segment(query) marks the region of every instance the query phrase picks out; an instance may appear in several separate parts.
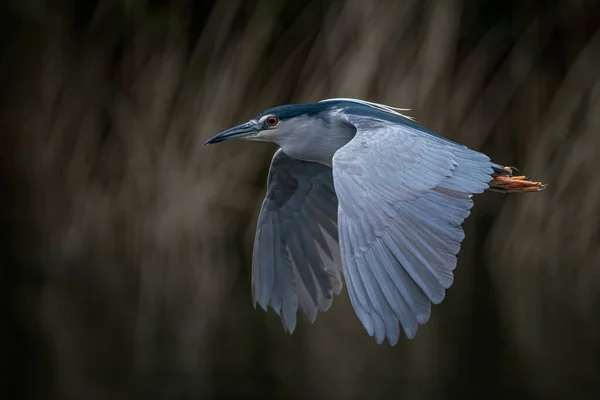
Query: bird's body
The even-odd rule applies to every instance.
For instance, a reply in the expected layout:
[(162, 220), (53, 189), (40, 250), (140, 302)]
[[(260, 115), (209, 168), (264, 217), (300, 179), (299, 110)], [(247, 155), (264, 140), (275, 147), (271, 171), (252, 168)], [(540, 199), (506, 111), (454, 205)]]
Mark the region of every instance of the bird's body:
[(314, 322), (318, 311), (326, 311), (345, 280), (352, 305), (367, 332), (380, 344), (386, 337), (392, 345), (398, 341), (401, 327), (408, 338), (415, 337), (418, 325), (429, 321), (431, 304), (441, 303), (453, 281), (453, 273), (464, 234), (461, 227), (473, 204), (471, 197), (486, 190), (506, 192), (539, 191), (545, 186), (513, 175), (511, 169), (494, 163), (485, 155), (442, 137), (413, 123), (392, 107), (351, 99), (333, 99), (311, 104), (281, 106), (268, 110), (249, 122), (221, 133), (206, 143), (215, 143), (233, 138), (275, 142), (280, 148), (273, 157), (269, 173), (266, 196), (260, 212), (254, 246), (252, 288), (254, 302), (266, 310), (270, 306), (282, 318), (284, 329), (291, 333), (295, 328), (298, 308), (309, 322)]

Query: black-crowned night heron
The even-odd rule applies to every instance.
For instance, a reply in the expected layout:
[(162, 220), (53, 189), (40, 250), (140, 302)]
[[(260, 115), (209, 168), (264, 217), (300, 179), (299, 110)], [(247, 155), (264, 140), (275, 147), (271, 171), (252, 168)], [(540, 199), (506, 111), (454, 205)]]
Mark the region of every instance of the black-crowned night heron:
[(431, 304), (440, 304), (453, 281), (453, 272), (464, 233), (461, 225), (470, 213), (473, 195), (488, 190), (510, 193), (542, 190), (546, 186), (515, 175), (516, 169), (492, 163), (488, 156), (442, 137), (416, 124), (400, 113), (401, 109), (355, 99), (330, 99), (310, 104), (284, 105), (267, 110), (248, 122), (222, 132), (205, 143), (210, 144), (236, 139), (273, 142), (280, 146), (271, 162), (266, 196), (262, 205), (255, 237), (252, 268), (252, 292), (254, 304), (258, 303), (265, 311), (269, 306), (281, 317), (285, 331), (291, 333), (295, 330), (298, 307), (309, 322), (314, 322), (318, 311), (325, 312), (341, 289), (343, 275), (353, 308), (368, 333), (380, 344), (386, 337), (392, 346), (399, 340), (401, 325), (408, 339), (415, 337), (418, 325), (429, 321)]

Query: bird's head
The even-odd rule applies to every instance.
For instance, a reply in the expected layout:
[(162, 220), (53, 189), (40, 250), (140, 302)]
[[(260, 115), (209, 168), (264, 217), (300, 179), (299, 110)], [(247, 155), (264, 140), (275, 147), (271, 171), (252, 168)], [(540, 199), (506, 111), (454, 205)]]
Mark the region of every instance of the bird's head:
[(219, 133), (207, 141), (205, 145), (223, 142), (232, 139), (243, 139), (257, 141), (275, 142), (289, 156), (300, 160), (321, 162), (326, 165), (331, 164), (332, 158), (336, 151), (350, 141), (357, 131), (356, 123), (363, 123), (368, 124), (374, 121), (388, 121), (398, 123), (409, 123), (410, 118), (400, 113), (401, 109), (357, 99), (341, 98), (322, 100), (316, 103), (284, 105), (269, 109), (247, 122)]
[(250, 121), (226, 130), (210, 138), (204, 145), (214, 144), (233, 139), (241, 139), (257, 141), (263, 141), (279, 143), (283, 139), (297, 133), (303, 132), (312, 127), (311, 124), (318, 124), (327, 109), (331, 108), (331, 104), (324, 103), (298, 104), (284, 105), (266, 110)]

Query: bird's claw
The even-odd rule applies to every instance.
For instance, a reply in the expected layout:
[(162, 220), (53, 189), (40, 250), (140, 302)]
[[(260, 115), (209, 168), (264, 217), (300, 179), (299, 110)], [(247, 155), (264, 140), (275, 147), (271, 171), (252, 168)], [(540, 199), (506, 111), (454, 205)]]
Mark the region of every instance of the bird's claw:
[(519, 170), (515, 167), (510, 166), (506, 166), (502, 168), (508, 172), (511, 176), (520, 174), (519, 173)]

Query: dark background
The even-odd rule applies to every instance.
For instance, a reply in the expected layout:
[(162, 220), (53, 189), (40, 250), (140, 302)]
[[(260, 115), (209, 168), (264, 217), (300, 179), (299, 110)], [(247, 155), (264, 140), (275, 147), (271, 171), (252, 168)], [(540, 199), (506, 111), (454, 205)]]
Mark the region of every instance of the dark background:
[[(458, 0), (346, 1), (72, 1), (4, 0), (0, 10), (0, 347), (1, 399), (208, 399), (254, 396), (264, 399), (444, 399), (467, 398), (600, 399), (600, 2), (589, 0), (539, 1)], [(250, 294), (250, 256), (257, 214), (264, 191), (273, 145), (233, 142), (203, 149), (200, 145), (215, 132), (247, 120), (266, 108), (284, 103), (313, 101), (330, 97), (356, 97), (410, 109), (419, 123), (551, 185), (544, 193), (506, 196), (490, 193), (477, 196), (452, 288), (413, 341), (402, 339), (396, 347), (375, 345), (352, 311), (345, 290), (313, 326), (301, 322), (294, 336), (285, 335), (276, 315), (253, 309)]]

